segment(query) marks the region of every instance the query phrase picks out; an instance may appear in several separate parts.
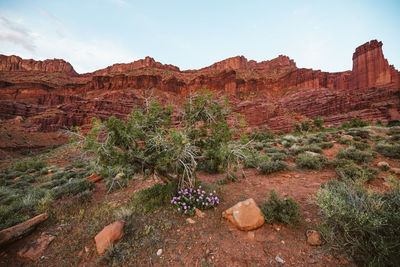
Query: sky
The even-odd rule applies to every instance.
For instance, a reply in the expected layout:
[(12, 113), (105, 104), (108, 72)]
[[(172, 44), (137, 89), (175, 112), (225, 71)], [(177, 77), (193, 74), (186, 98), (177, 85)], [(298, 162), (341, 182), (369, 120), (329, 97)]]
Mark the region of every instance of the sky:
[(127, 63), (149, 56), (162, 63), (177, 65), (181, 70), (202, 68), (229, 57), (241, 55), (257, 61), (269, 60), (283, 54), (288, 56), (295, 61), (298, 67), (318, 69), (331, 72), (352, 70), (352, 55), (356, 47), (373, 39), (382, 40), (384, 55), (395, 68), (400, 69), (400, 0), (374, 0), (296, 1), (284, 0), (278, 1), (246, 0), (202, 0), (198, 1), (182, 0), (155, 1), (149, 0), (71, 0), (65, 1), (43, 0), (0, 0), (0, 54), (12, 55), (39, 60), (61, 58), (71, 63), (78, 73), (90, 72), (117, 63)]

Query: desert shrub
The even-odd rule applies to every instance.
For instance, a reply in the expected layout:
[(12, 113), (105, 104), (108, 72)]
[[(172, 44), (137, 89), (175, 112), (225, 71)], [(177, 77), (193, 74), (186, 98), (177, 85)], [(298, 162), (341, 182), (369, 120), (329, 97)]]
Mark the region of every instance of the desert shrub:
[(55, 187), (60, 186), (67, 183), (68, 181), (67, 179), (63, 178), (62, 179), (52, 180), (51, 180), (40, 185), (41, 188), (50, 189), (54, 188)]
[(336, 141), (340, 144), (351, 145), (352, 145), (353, 141), (352, 139), (346, 138), (341, 138)]
[(385, 193), (371, 192), (367, 191), (362, 187), (350, 182), (341, 182), (336, 180), (332, 180), (319, 191), (316, 198), (317, 203), (321, 209), (324, 218), (324, 222), (321, 228), (324, 237), (329, 243), (334, 244), (352, 257), (361, 266), (400, 266), (400, 239), (395, 237), (400, 236), (400, 193), (399, 188), (395, 188), (392, 193)]
[[(229, 173), (245, 159), (244, 149), (248, 149), (248, 145), (233, 141), (233, 136), (239, 136), (245, 125), (238, 118), (229, 125), (226, 119), (232, 113), (227, 99), (220, 101), (211, 94), (199, 92), (186, 101), (181, 107), (179, 128), (172, 123), (172, 107), (164, 106), (156, 102), (148, 103), (142, 107), (135, 107), (133, 112), (129, 116), (126, 121), (111, 117), (105, 123), (94, 118), (91, 132), (84, 137), (85, 144), (84, 149), (96, 154), (95, 165), (97, 172), (106, 172), (110, 169), (114, 169), (115, 173), (123, 173), (128, 177), (134, 174), (140, 174), (146, 177), (152, 175), (157, 177), (165, 183), (170, 183), (177, 177), (181, 180), (179, 184), (180, 189), (193, 187), (196, 181), (196, 173), (198, 169), (210, 172), (222, 172)], [(105, 178), (115, 177), (111, 175)]]
[(378, 172), (376, 169), (368, 168), (365, 167), (361, 168), (352, 163), (335, 168), (336, 172), (342, 180), (346, 180), (357, 181), (361, 183), (367, 182), (376, 179)]
[(392, 135), (390, 136), (396, 135), (400, 135), (400, 127), (392, 127), (394, 128), (390, 128), (388, 132), (388, 135)]
[(387, 164), (383, 164), (379, 166), (379, 169), (383, 171), (389, 171), (390, 170), (390, 166)]
[(289, 197), (289, 198), (282, 199), (278, 196), (274, 190), (270, 190), (270, 198), (265, 200), (260, 207), (263, 215), (267, 223), (278, 222), (287, 224), (293, 226), (300, 221), (300, 216), (299, 211), (300, 207), (293, 198)]
[(296, 147), (291, 150), (296, 154), (304, 153), (304, 152), (308, 151), (316, 153), (322, 153), (323, 151), (319, 146), (312, 144), (314, 145), (309, 145), (301, 147)]
[(374, 149), (379, 153), (387, 157), (399, 159), (400, 157), (400, 145), (386, 144), (377, 144)]
[(393, 135), (389, 138), (389, 142), (394, 143), (399, 143), (400, 141), (400, 134), (395, 134), (397, 135)]
[(268, 154), (277, 153), (281, 153), (286, 154), (288, 153), (287, 150), (274, 147), (268, 147), (264, 148), (264, 153)]
[(59, 199), (65, 196), (77, 195), (77, 194), (88, 190), (92, 190), (94, 187), (94, 183), (84, 179), (74, 179), (69, 181), (69, 182), (58, 187), (54, 188), (54, 197), (55, 199)]
[(369, 124), (361, 119), (357, 118), (351, 118), (350, 121), (346, 122), (342, 122), (342, 128), (355, 128), (364, 127), (368, 125)]
[(323, 142), (315, 144), (322, 149), (328, 149), (333, 147), (334, 145), (333, 143), (327, 142)]
[(262, 160), (266, 160), (269, 159), (265, 156), (260, 155), (259, 153), (253, 150), (251, 150), (247, 152), (247, 157), (243, 164), (245, 168), (257, 168), (260, 162), (264, 161)]
[(292, 135), (288, 135), (284, 136), (281, 140), (281, 144), (286, 148), (288, 148), (297, 143), (300, 141), (300, 138), (296, 137)]
[(354, 142), (353, 145), (356, 149), (364, 151), (362, 150), (366, 150), (370, 148), (371, 147), (368, 143), (362, 142)]
[(275, 136), (273, 132), (269, 130), (268, 126), (266, 125), (264, 129), (262, 131), (258, 131), (258, 129), (256, 128), (253, 129), (253, 133), (249, 136), (250, 138), (250, 139), (258, 141), (270, 140), (275, 138)]
[(12, 167), (12, 168), (14, 171), (25, 172), (28, 170), (35, 171), (37, 171), (45, 167), (46, 166), (46, 162), (42, 160), (36, 160), (38, 161), (31, 160), (33, 161), (22, 161), (15, 163)]
[(220, 200), (216, 195), (216, 190), (209, 192), (203, 189), (200, 184), (199, 188), (194, 188), (182, 190), (178, 191), (178, 195), (172, 198), (171, 203), (179, 213), (182, 213), (186, 215), (195, 215), (195, 209), (203, 210), (213, 208), (219, 204)]
[(272, 161), (279, 161), (277, 160), (283, 161), (287, 159), (288, 155), (284, 153), (268, 153), (266, 154), (270, 159)]
[(219, 179), (221, 180), (217, 180), (217, 184), (220, 185), (226, 184), (228, 181), (225, 179)]
[(140, 191), (137, 196), (138, 203), (141, 204), (145, 212), (154, 211), (168, 204), (171, 199), (177, 194), (178, 183), (175, 179), (173, 182), (166, 184), (156, 184), (153, 186)]
[(282, 171), (287, 169), (288, 165), (285, 161), (278, 160), (276, 161), (271, 161), (263, 162), (259, 164), (259, 172), (262, 174), (270, 174), (276, 172)]
[(351, 160), (357, 163), (362, 164), (360, 163), (365, 163), (370, 161), (374, 158), (374, 154), (372, 153), (362, 151), (352, 147), (344, 149), (340, 149), (337, 155), (336, 154), (336, 158), (341, 159), (346, 159)]
[(320, 170), (324, 168), (328, 163), (328, 159), (327, 159), (321, 155), (312, 155), (308, 153), (303, 153), (298, 155), (295, 161), (296, 162), (296, 166), (303, 169)]
[(324, 122), (323, 118), (321, 116), (317, 116), (313, 118), (313, 124), (316, 129), (320, 130), (324, 128), (323, 126)]

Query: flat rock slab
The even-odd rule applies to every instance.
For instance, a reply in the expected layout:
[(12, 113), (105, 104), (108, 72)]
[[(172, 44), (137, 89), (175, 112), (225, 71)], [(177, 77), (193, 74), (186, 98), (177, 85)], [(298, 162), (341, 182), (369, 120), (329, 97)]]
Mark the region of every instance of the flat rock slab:
[(254, 199), (251, 198), (244, 201), (238, 203), (232, 207), (223, 212), (222, 216), (232, 222), (235, 226), (241, 230), (248, 231), (258, 228), (263, 225), (265, 221), (260, 209), (255, 202)]
[(28, 244), (20, 250), (18, 251), (18, 255), (21, 257), (29, 259), (33, 261), (35, 261), (39, 259), (43, 254), (46, 249), (49, 245), (56, 237), (56, 236), (46, 233), (42, 233), (41, 235), (35, 242)]

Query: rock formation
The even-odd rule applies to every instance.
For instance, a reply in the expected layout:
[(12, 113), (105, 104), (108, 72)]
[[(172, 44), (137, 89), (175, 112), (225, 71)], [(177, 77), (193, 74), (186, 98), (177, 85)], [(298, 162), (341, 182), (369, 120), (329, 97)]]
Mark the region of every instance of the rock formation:
[(62, 60), (47, 60), (43, 61), (25, 60), (15, 56), (0, 56), (0, 119), (6, 121), (21, 115), (25, 125), (29, 125), (28, 132), (52, 132), (74, 126), (83, 126), (89, 124), (92, 117), (106, 119), (112, 115), (119, 118), (125, 118), (135, 105), (142, 105), (147, 97), (152, 96), (164, 104), (178, 104), (191, 93), (199, 89), (206, 88), (216, 93), (218, 97), (225, 96), (229, 98), (234, 111), (244, 114), (250, 127), (263, 127), (267, 125), (275, 131), (290, 131), (293, 127), (293, 123), (317, 116), (323, 116), (327, 125), (336, 125), (353, 117), (358, 117), (366, 120), (387, 122), (400, 120), (400, 74), (383, 56), (382, 43), (374, 40), (357, 47), (353, 57), (353, 70), (333, 73), (297, 67), (294, 61), (286, 56), (280, 56), (272, 60), (257, 62), (241, 56), (229, 58), (202, 69), (181, 71), (175, 66), (162, 64), (149, 57), (128, 64), (118, 64), (90, 73), (77, 75), (70, 64)]
[(44, 61), (38, 61), (31, 59), (23, 59), (17, 56), (13, 55), (10, 56), (0, 55), (0, 71), (39, 71), (48, 73), (52, 73), (59, 72), (66, 73), (72, 76), (78, 75), (73, 68), (71, 64), (61, 59), (54, 59), (52, 60), (48, 59)]

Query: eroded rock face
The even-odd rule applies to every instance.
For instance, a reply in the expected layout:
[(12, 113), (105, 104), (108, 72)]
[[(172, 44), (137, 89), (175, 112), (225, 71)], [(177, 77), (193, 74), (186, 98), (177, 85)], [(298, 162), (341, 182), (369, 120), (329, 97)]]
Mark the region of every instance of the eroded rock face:
[(67, 73), (73, 76), (78, 75), (73, 68), (71, 64), (61, 59), (56, 59), (50, 60), (50, 59), (43, 61), (38, 61), (31, 59), (23, 59), (17, 56), (13, 55), (10, 56), (0, 55), (0, 71), (38, 71), (50, 73), (61, 72)]
[(263, 225), (265, 221), (260, 209), (255, 202), (254, 199), (251, 198), (244, 201), (238, 203), (232, 207), (222, 213), (222, 216), (227, 219), (231, 222), (237, 227), (241, 230), (248, 231), (256, 229)]
[(96, 235), (95, 240), (97, 252), (101, 255), (103, 254), (108, 247), (109, 246), (117, 241), (122, 238), (123, 234), (123, 228), (126, 222), (122, 221), (117, 221), (107, 226), (100, 232)]
[(249, 126), (263, 128), (266, 124), (271, 130), (287, 132), (292, 129), (295, 122), (323, 115), (326, 125), (337, 125), (354, 117), (361, 118), (365, 120), (386, 122), (400, 120), (400, 74), (383, 56), (381, 42), (374, 40), (357, 48), (353, 56), (353, 71), (331, 73), (309, 69), (297, 68), (295, 62), (286, 56), (280, 56), (274, 59), (260, 62), (249, 60), (242, 56), (229, 58), (202, 69), (181, 71), (175, 66), (162, 64), (149, 57), (126, 64), (116, 64), (104, 69), (81, 75), (77, 75), (70, 64), (62, 60), (49, 60), (43, 61), (25, 60), (15, 56), (0, 56), (0, 120), (7, 120), (22, 116), (29, 126), (28, 131), (50, 132), (77, 126), (83, 126), (89, 124), (93, 116), (104, 120), (111, 116), (123, 119), (130, 113), (135, 105), (141, 106), (150, 94), (163, 104), (179, 105), (187, 95), (204, 87), (212, 91), (219, 97), (228, 96), (234, 111), (245, 115)]
[(352, 86), (353, 89), (373, 87), (386, 86), (395, 87), (400, 88), (400, 74), (393, 66), (388, 64), (388, 61), (384, 57), (382, 50), (382, 42), (378, 42), (377, 40), (373, 40), (358, 47), (353, 55)]

